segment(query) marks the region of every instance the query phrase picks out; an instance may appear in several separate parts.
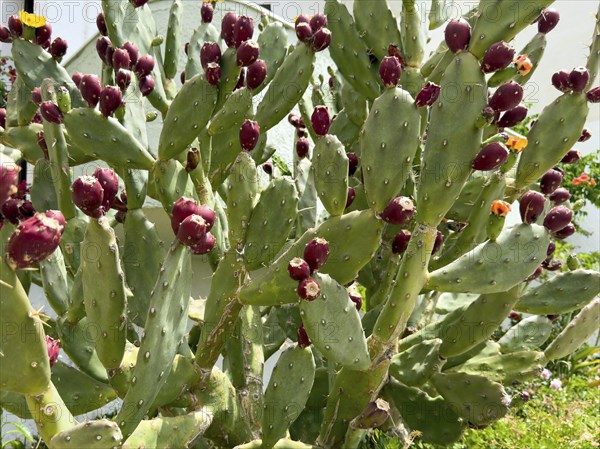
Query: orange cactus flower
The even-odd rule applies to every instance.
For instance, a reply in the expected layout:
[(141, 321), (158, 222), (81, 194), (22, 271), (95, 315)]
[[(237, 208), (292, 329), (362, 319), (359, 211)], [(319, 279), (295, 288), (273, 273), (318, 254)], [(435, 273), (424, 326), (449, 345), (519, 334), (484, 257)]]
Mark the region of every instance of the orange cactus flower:
[(577, 177), (573, 179), (572, 184), (572, 185), (576, 186), (580, 185), (582, 181), (581, 178)]
[(531, 61), (527, 55), (523, 54), (524, 55), (519, 55), (514, 61), (515, 64), (517, 69), (520, 76), (524, 76), (528, 75), (531, 71), (533, 67), (533, 65)]
[(586, 182), (590, 179), (588, 174), (584, 173), (583, 172), (580, 176), (580, 178), (582, 182)]
[(509, 134), (509, 138), (507, 142), (506, 141), (506, 146), (512, 151), (516, 153), (520, 152), (527, 147), (528, 143), (528, 138), (508, 129), (505, 129), (505, 132)]
[(511, 210), (511, 205), (507, 202), (500, 200), (494, 200), (491, 206), (491, 213), (496, 216), (505, 217), (506, 217)]

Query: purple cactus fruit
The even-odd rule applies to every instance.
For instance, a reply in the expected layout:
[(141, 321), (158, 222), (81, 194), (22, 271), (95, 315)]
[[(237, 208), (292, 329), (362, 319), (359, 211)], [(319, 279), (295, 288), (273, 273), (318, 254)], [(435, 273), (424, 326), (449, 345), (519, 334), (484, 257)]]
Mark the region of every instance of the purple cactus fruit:
[(304, 250), (303, 258), (308, 264), (312, 271), (319, 270), (326, 262), (329, 256), (330, 249), (329, 244), (325, 239), (317, 237), (311, 240), (306, 246)]
[(349, 176), (353, 176), (355, 174), (358, 167), (359, 159), (357, 155), (353, 152), (350, 152), (345, 155), (348, 157), (349, 163), (348, 170), (348, 174)]
[(302, 138), (307, 136), (308, 134), (307, 129), (304, 127), (300, 127), (296, 129), (296, 134), (298, 138)]
[(216, 238), (210, 232), (206, 232), (200, 239), (196, 244), (191, 247), (192, 253), (196, 255), (203, 255), (209, 253), (215, 247), (216, 243)]
[(296, 153), (299, 159), (302, 159), (308, 156), (309, 152), (309, 140), (304, 137), (302, 137), (297, 139), (296, 146)]
[(315, 52), (319, 52), (324, 50), (329, 47), (332, 39), (332, 35), (331, 31), (327, 28), (322, 28), (314, 33), (312, 43), (312, 50)]
[(106, 117), (108, 117), (111, 115), (120, 107), (123, 100), (121, 91), (118, 87), (112, 86), (106, 86), (102, 91), (100, 95), (100, 105), (99, 105), (101, 113)]
[(411, 236), (411, 232), (407, 230), (400, 230), (395, 236), (392, 242), (392, 250), (393, 254), (403, 254), (406, 250), (408, 246)]
[(221, 36), (225, 42), (228, 47), (235, 47), (235, 26), (238, 20), (238, 16), (232, 12), (228, 12), (223, 16), (221, 24)]
[(553, 272), (558, 271), (562, 268), (562, 264), (561, 260), (548, 258), (542, 262), (542, 268), (543, 268), (548, 271)]
[(297, 290), (298, 296), (302, 299), (309, 301), (313, 301), (320, 296), (320, 287), (316, 280), (312, 278), (307, 278), (299, 282)]
[(94, 107), (99, 103), (100, 95), (102, 90), (100, 78), (96, 75), (92, 74), (82, 76), (80, 84), (80, 89), (82, 96), (87, 103), (90, 107)]
[(186, 74), (185, 69), (183, 70), (182, 71), (180, 75), (180, 81), (182, 85), (185, 84), (186, 78)]
[[(174, 203), (172, 208), (171, 215), (172, 215), (171, 222), (171, 226), (174, 233), (177, 234), (180, 225), (183, 220), (189, 216), (195, 214), (199, 215), (199, 206), (195, 200), (187, 197), (182, 197)], [(207, 230), (209, 230), (212, 224), (207, 223)]]
[(537, 267), (534, 273), (527, 278), (526, 279), (527, 282), (530, 282), (540, 277), (543, 271), (543, 267), (541, 265)]
[[(36, 213), (34, 216), (22, 222), (13, 233), (10, 237), (7, 246), (7, 263), (13, 270), (27, 268), (46, 258), (54, 252), (58, 246), (64, 229), (64, 227), (57, 218), (50, 217), (43, 213)], [(59, 211), (54, 211), (55, 216), (62, 215)]]
[(42, 44), (50, 40), (51, 40), (52, 31), (52, 27), (50, 23), (46, 23), (46, 24), (40, 27), (35, 29), (35, 42), (39, 44)]
[(432, 250), (432, 255), (437, 253), (441, 248), (444, 240), (444, 235), (439, 231), (438, 230), (436, 236)]
[(213, 62), (218, 64), (221, 60), (222, 55), (221, 50), (218, 44), (214, 42), (205, 42), (201, 48), (200, 55), (200, 59), (202, 67), (206, 67), (207, 64)]
[(267, 74), (267, 66), (264, 60), (259, 59), (247, 67), (246, 82), (249, 89), (256, 89), (261, 86), (266, 78)]
[(306, 15), (302, 14), (298, 16), (297, 16), (294, 22), (295, 26), (296, 25), (300, 23), (310, 23), (310, 17)]
[(93, 175), (100, 183), (104, 191), (103, 202), (104, 211), (108, 211), (118, 192), (118, 188), (119, 182), (118, 177), (114, 171), (110, 169), (106, 168), (98, 168), (94, 171)]
[(309, 278), (311, 271), (310, 267), (306, 261), (300, 258), (296, 257), (291, 260), (288, 265), (288, 271), (290, 276), (293, 280), (300, 281)]
[(576, 149), (572, 149), (567, 152), (567, 153), (561, 160), (560, 162), (566, 164), (574, 164), (578, 162), (581, 158), (581, 153)]
[(122, 46), (122, 48), (126, 50), (129, 54), (130, 60), (130, 67), (128, 68), (132, 68), (137, 64), (139, 56), (139, 50), (136, 44), (132, 42), (125, 42)]
[(312, 343), (304, 327), (303, 323), (302, 322), (299, 328), (298, 327), (297, 337), (297, 341), (298, 347), (303, 348), (309, 347)]
[(6, 158), (2, 155), (0, 155), (0, 205), (4, 204), (9, 198), (13, 194), (17, 191), (17, 186), (19, 179), (20, 166), (10, 159)]
[(6, 43), (10, 43), (12, 39), (11, 38), (9, 29), (1, 24), (0, 25), (0, 42)]
[(31, 123), (43, 124), (42, 123), (42, 118), (39, 112), (36, 112), (34, 116), (31, 121)]
[(220, 80), (222, 75), (222, 71), (220, 66), (216, 63), (208, 63), (204, 70), (206, 78), (208, 83), (214, 86), (218, 84)]
[(205, 220), (200, 215), (192, 214), (184, 219), (180, 225), (177, 234), (177, 238), (180, 243), (186, 246), (192, 247), (199, 243), (207, 232), (207, 228)]
[(551, 240), (547, 248), (547, 252), (546, 254), (548, 258), (552, 257), (555, 252), (556, 248), (556, 244), (552, 241)]
[(469, 44), (471, 37), (471, 26), (464, 18), (460, 18), (458, 19), (454, 19), (449, 22), (445, 30), (445, 40), (450, 50), (454, 53), (461, 51), (466, 50)]
[(129, 86), (131, 82), (132, 74), (131, 76), (131, 71), (123, 69), (119, 69), (115, 75), (115, 79), (116, 83), (122, 91), (125, 91)]
[(98, 179), (93, 176), (81, 176), (72, 183), (72, 198), (75, 205), (87, 215), (94, 218), (98, 218), (103, 215), (105, 211), (103, 208), (104, 189)]
[(63, 57), (66, 53), (68, 48), (67, 41), (59, 37), (58, 37), (50, 44), (49, 52), (54, 59), (58, 60)]
[(120, 69), (129, 69), (131, 62), (130, 57), (128, 51), (122, 48), (117, 48), (114, 52), (112, 59), (112, 65), (115, 71), (117, 71)]
[(544, 227), (551, 233), (556, 233), (560, 231), (566, 227), (571, 221), (573, 216), (573, 212), (565, 206), (556, 206), (549, 211), (545, 218), (543, 222)]
[(288, 115), (287, 119), (289, 124), (296, 128), (297, 128), (302, 125), (300, 124), (302, 119), (299, 115), (291, 111)]
[(326, 16), (322, 14), (318, 13), (311, 18), (309, 22), (312, 29), (314, 33), (323, 28), (328, 26), (328, 21)]
[(254, 32), (254, 28), (253, 19), (242, 15), (238, 19), (235, 25), (235, 47), (237, 48), (244, 42), (252, 38)]
[(538, 217), (542, 214), (544, 210), (545, 198), (541, 193), (533, 191), (528, 191), (521, 197), (520, 202), (520, 214), (523, 222), (527, 224), (531, 224), (537, 221)]
[(33, 89), (31, 99), (34, 104), (39, 105), (42, 103), (42, 97), (41, 88), (37, 87)]
[(242, 88), (243, 86), (244, 88), (246, 72), (246, 68), (242, 67), (238, 81), (234, 89), (234, 91)]
[(419, 107), (428, 107), (432, 105), (439, 97), (441, 90), (440, 86), (432, 82), (428, 82), (421, 90), (417, 95), (415, 100), (415, 104)]
[(272, 176), (273, 172), (273, 164), (270, 162), (266, 162), (261, 166), (263, 170), (267, 175)]
[(481, 66), (484, 73), (491, 73), (506, 68), (513, 62), (515, 55), (515, 49), (504, 41), (500, 41), (491, 45), (485, 54), (483, 58)]
[(387, 56), (382, 59), (379, 68), (379, 74), (382, 81), (385, 87), (394, 87), (397, 85), (401, 75), (402, 70), (400, 62), (397, 57), (391, 56)]
[(201, 9), (201, 14), (202, 22), (205, 23), (211, 23), (213, 19), (214, 10), (212, 4), (209, 2), (203, 2)]
[(130, 3), (136, 8), (144, 6), (150, 0), (129, 0)]
[(386, 222), (397, 225), (403, 224), (409, 222), (413, 217), (416, 210), (413, 201), (407, 197), (399, 196), (390, 201), (381, 214), (381, 218)]
[(239, 138), (242, 149), (246, 151), (252, 151), (255, 147), (258, 141), (260, 133), (260, 127), (258, 123), (247, 118), (242, 124), (239, 131)]
[(514, 81), (506, 83), (498, 88), (490, 100), (488, 105), (496, 111), (508, 111), (517, 107), (522, 101), (524, 92), (522, 86)]
[(592, 89), (586, 93), (586, 97), (589, 102), (592, 103), (599, 103), (600, 101), (600, 86), (596, 87), (597, 88)]
[(552, 83), (555, 88), (564, 93), (568, 92), (572, 90), (569, 79), (571, 75), (565, 71), (560, 71), (553, 74), (552, 79)]
[(5, 108), (0, 108), (0, 127), (5, 128), (6, 128), (6, 118), (7, 112)]
[(20, 214), (19, 207), (22, 200), (12, 197), (7, 200), (1, 205), (0, 210), (2, 216), (10, 222), (16, 225), (19, 223)]
[(569, 83), (572, 89), (576, 92), (583, 92), (587, 86), (590, 78), (589, 72), (586, 67), (578, 67), (573, 69), (569, 75)]
[(586, 128), (584, 128), (580, 137), (578, 140), (580, 142), (585, 142), (589, 140), (592, 136), (592, 134), (590, 130)]
[(356, 193), (354, 188), (352, 187), (348, 187), (347, 198), (345, 207), (346, 209), (350, 207), (354, 201), (356, 196)]
[(493, 142), (483, 147), (472, 162), (472, 167), (474, 170), (487, 171), (494, 170), (502, 166), (506, 161), (510, 152), (506, 145), (500, 142)]
[(311, 122), (314, 132), (319, 136), (324, 136), (328, 133), (331, 123), (331, 118), (328, 111), (327, 107), (321, 105), (316, 107), (315, 107), (311, 116)]
[(543, 175), (540, 181), (540, 189), (543, 194), (548, 195), (554, 192), (560, 185), (563, 179), (563, 174), (558, 171), (554, 169), (550, 169)]
[(84, 75), (80, 72), (74, 72), (71, 76), (71, 78), (73, 82), (78, 89), (80, 89), (81, 82)]
[(569, 223), (569, 224), (559, 231), (556, 232), (552, 235), (557, 238), (561, 240), (565, 239), (573, 235), (576, 231), (576, 230), (575, 226), (571, 223)]
[(361, 295), (355, 287), (352, 287), (348, 289), (348, 294), (349, 298), (354, 304), (357, 310), (357, 311), (361, 311), (362, 307), (363, 299)]
[(152, 55), (147, 54), (147, 55), (140, 56), (135, 65), (135, 72), (139, 79), (150, 75), (155, 65), (155, 61)]
[(497, 124), (501, 128), (510, 128), (520, 123), (527, 117), (528, 109), (524, 105), (520, 105), (510, 110), (505, 112), (501, 117)]
[(57, 105), (50, 101), (44, 101), (40, 106), (40, 112), (43, 118), (47, 121), (55, 124), (59, 124), (63, 122), (63, 116), (59, 109)]
[(96, 47), (97, 53), (100, 59), (106, 64), (108, 63), (106, 59), (107, 52), (108, 50), (112, 45), (112, 43), (110, 39), (106, 36), (101, 36), (103, 37), (98, 38), (96, 42)]
[(102, 36), (106, 36), (108, 35), (107, 24), (106, 26), (105, 16), (103, 12), (100, 12), (97, 17), (96, 19), (96, 23), (98, 30)]
[(139, 79), (139, 85), (140, 91), (144, 97), (148, 96), (149, 95), (153, 92), (155, 87), (155, 83), (154, 78), (150, 75), (143, 77)]
[(215, 211), (206, 205), (200, 205), (194, 213), (201, 216), (205, 220), (207, 228), (207, 232), (211, 230), (214, 224), (216, 219), (216, 215)]
[(260, 54), (260, 49), (258, 45), (255, 41), (249, 40), (242, 43), (238, 48), (236, 54), (236, 61), (238, 65), (243, 67), (247, 67), (253, 63), (259, 58)]
[(541, 15), (537, 20), (538, 24), (538, 31), (541, 33), (546, 34), (553, 30), (557, 25), (560, 19), (560, 14), (556, 9), (548, 8), (541, 12), (543, 13)]
[(571, 198), (571, 194), (570, 193), (567, 189), (563, 188), (557, 188), (553, 193), (549, 195), (549, 199), (556, 205), (558, 205), (562, 204), (566, 202)]
[(23, 24), (21, 20), (18, 15), (13, 15), (8, 18), (8, 30), (9, 28), (11, 34), (16, 37), (21, 37), (23, 33)]
[(305, 43), (309, 43), (313, 37), (313, 33), (312, 29), (309, 24), (310, 23), (304, 22), (297, 22), (295, 26), (295, 32), (297, 37), (299, 41)]
[(19, 205), (19, 213), (22, 217), (27, 218), (32, 217), (35, 213), (36, 212), (32, 202), (29, 200), (22, 200)]
[(46, 345), (48, 354), (50, 367), (52, 368), (57, 361), (60, 353), (60, 340), (54, 339), (49, 336), (45, 336)]

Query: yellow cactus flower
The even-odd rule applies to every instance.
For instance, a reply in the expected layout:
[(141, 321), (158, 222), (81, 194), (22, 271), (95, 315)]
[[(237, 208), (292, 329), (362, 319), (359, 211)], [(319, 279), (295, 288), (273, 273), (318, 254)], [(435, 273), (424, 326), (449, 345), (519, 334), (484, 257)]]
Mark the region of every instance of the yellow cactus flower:
[(23, 24), (31, 28), (39, 28), (46, 25), (46, 18), (43, 16), (41, 16), (21, 10), (19, 13), (19, 17)]
[(516, 153), (520, 152), (527, 147), (528, 143), (528, 138), (508, 129), (503, 130), (509, 135), (509, 138), (505, 145), (512, 151)]

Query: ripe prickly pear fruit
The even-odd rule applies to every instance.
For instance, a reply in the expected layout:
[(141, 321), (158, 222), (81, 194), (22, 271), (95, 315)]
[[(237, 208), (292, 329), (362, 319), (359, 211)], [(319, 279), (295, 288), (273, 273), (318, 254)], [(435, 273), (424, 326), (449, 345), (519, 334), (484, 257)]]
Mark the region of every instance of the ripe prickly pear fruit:
[(353, 152), (351, 152), (346, 154), (349, 161), (348, 174), (349, 176), (353, 176), (356, 172), (358, 166), (359, 160), (358, 156)]
[(553, 193), (549, 195), (549, 198), (554, 204), (559, 205), (564, 203), (568, 201), (571, 197), (570, 193), (567, 189), (563, 188), (557, 188)]
[(485, 171), (495, 170), (503, 165), (506, 161), (510, 152), (506, 145), (500, 142), (494, 142), (483, 147), (472, 162), (472, 168), (476, 170)]
[(324, 50), (329, 47), (332, 39), (332, 35), (331, 31), (327, 28), (321, 28), (314, 33), (313, 37), (312, 46), (312, 50), (315, 52), (319, 52)]
[(31, 201), (27, 200), (22, 200), (20, 205), (19, 208), (19, 212), (23, 218), (28, 218), (32, 217), (35, 213), (36, 212)]
[(562, 268), (562, 264), (561, 260), (548, 258), (542, 262), (542, 268), (546, 270), (552, 272), (558, 271)]
[(207, 231), (206, 221), (201, 216), (194, 214), (192, 214), (184, 219), (180, 225), (177, 234), (177, 238), (181, 244), (190, 247), (192, 247), (200, 243)]
[(530, 282), (540, 277), (543, 271), (543, 269), (542, 265), (541, 265), (537, 267), (534, 273), (527, 278), (526, 279), (527, 282)]
[(380, 398), (379, 398), (374, 401), (370, 402), (360, 414), (353, 421), (356, 428), (363, 429), (369, 429), (381, 426), (387, 421), (390, 416), (390, 406), (388, 402)]
[(411, 236), (411, 232), (407, 230), (400, 230), (395, 236), (392, 242), (392, 250), (393, 254), (403, 254), (406, 250), (408, 246)]
[(309, 140), (304, 137), (302, 137), (297, 139), (296, 146), (296, 151), (298, 158), (302, 159), (308, 156), (309, 152)]
[(155, 87), (155, 83), (154, 78), (150, 75), (142, 77), (139, 81), (139, 85), (140, 91), (144, 97), (150, 95), (153, 91)]
[(305, 43), (309, 43), (313, 36), (313, 31), (308, 22), (296, 22), (295, 28), (295, 32), (297, 37), (299, 41)]
[(55, 60), (59, 60), (66, 54), (68, 47), (67, 41), (63, 38), (57, 37), (51, 44), (48, 51)]
[(326, 16), (322, 14), (317, 13), (311, 18), (309, 22), (312, 29), (314, 33), (323, 28), (328, 26), (328, 21)]
[(209, 2), (203, 2), (202, 6), (201, 7), (201, 14), (202, 22), (205, 23), (211, 23), (213, 18), (214, 10), (212, 4)]
[(264, 60), (258, 59), (247, 68), (246, 78), (246, 82), (249, 89), (256, 89), (261, 86), (265, 79), (267, 74), (267, 66)]
[(506, 83), (498, 88), (490, 100), (488, 105), (496, 111), (506, 111), (516, 108), (521, 102), (524, 94), (523, 87), (514, 81)]
[(599, 86), (587, 92), (586, 96), (588, 101), (591, 103), (599, 103), (600, 101), (600, 86)]
[(207, 64), (207, 65), (204, 69), (206, 78), (209, 84), (213, 85), (213, 86), (218, 84), (222, 75), (221, 67), (216, 63), (212, 62)]
[(80, 72), (74, 72), (71, 76), (71, 78), (73, 82), (78, 89), (80, 89), (81, 82), (84, 75)]
[(432, 106), (439, 97), (441, 90), (440, 86), (432, 82), (428, 82), (421, 90), (417, 95), (415, 100), (415, 104), (419, 107), (427, 107)]
[(551, 8), (546, 8), (542, 13), (538, 19), (538, 30), (540, 33), (547, 34), (555, 28), (559, 22), (560, 16), (559, 12), (555, 9)]
[(351, 286), (348, 290), (348, 294), (350, 299), (355, 305), (357, 311), (360, 311), (362, 308), (363, 299), (361, 295), (358, 291), (355, 286)]
[(10, 32), (8, 28), (0, 24), (0, 42), (6, 43), (10, 43), (11, 39)]
[(58, 124), (62, 123), (64, 118), (57, 105), (50, 101), (44, 101), (40, 106), (40, 112), (43, 118), (49, 122), (53, 123)]
[(438, 231), (437, 232), (436, 236), (432, 250), (432, 255), (436, 254), (441, 248), (444, 240), (444, 236), (442, 232)]
[(583, 92), (587, 86), (588, 82), (589, 82), (590, 76), (589, 72), (586, 67), (578, 67), (573, 69), (569, 75), (569, 83), (572, 89), (576, 92)]
[(31, 99), (34, 104), (39, 105), (42, 103), (42, 99), (41, 88), (37, 87), (33, 89), (32, 93), (32, 97)]
[(244, 42), (252, 38), (254, 32), (254, 28), (253, 19), (246, 16), (240, 16), (237, 21), (235, 25), (235, 47), (237, 48)]
[(515, 49), (504, 41), (500, 41), (491, 45), (484, 55), (481, 66), (484, 73), (491, 73), (506, 68), (513, 62), (515, 55)]
[(471, 26), (464, 18), (460, 18), (458, 19), (454, 19), (449, 22), (445, 30), (445, 39), (449, 49), (454, 53), (461, 51), (466, 50), (470, 42), (471, 36)]
[(381, 214), (381, 218), (385, 221), (392, 224), (399, 225), (409, 222), (414, 215), (416, 209), (412, 200), (407, 197), (399, 196), (390, 201)]
[(223, 16), (221, 26), (221, 36), (224, 40), (228, 47), (235, 47), (235, 26), (239, 17), (233, 12), (228, 12)]
[(115, 77), (116, 84), (118, 85), (121, 90), (121, 91), (125, 91), (129, 86), (131, 82), (131, 72), (128, 70), (123, 69), (119, 69), (116, 74)]
[(527, 224), (531, 224), (537, 221), (538, 217), (543, 213), (545, 201), (544, 197), (541, 193), (533, 191), (528, 191), (521, 197), (520, 202), (520, 214), (523, 222)]
[(299, 282), (297, 290), (298, 296), (302, 299), (309, 301), (313, 301), (320, 296), (320, 287), (316, 280), (312, 278), (308, 278)]
[(356, 193), (354, 188), (352, 187), (348, 187), (348, 190), (346, 203), (345, 207), (346, 209), (350, 207), (354, 201), (356, 196)]
[(126, 50), (129, 54), (130, 60), (130, 67), (128, 68), (133, 68), (137, 64), (139, 56), (139, 50), (137, 46), (134, 42), (125, 42), (122, 46), (122, 48)]
[(96, 50), (99, 57), (102, 61), (106, 64), (112, 63), (112, 61), (108, 62), (106, 57), (108, 49), (113, 45), (111, 41), (108, 36), (103, 36), (98, 38), (96, 42)]
[(216, 219), (216, 212), (206, 205), (201, 205), (197, 207), (195, 214), (199, 215), (205, 220), (207, 227), (207, 231), (211, 230), (214, 224)]
[(574, 234), (576, 230), (575, 226), (571, 223), (569, 223), (569, 224), (559, 231), (555, 232), (553, 235), (557, 238), (562, 240), (567, 238)]
[(115, 71), (122, 69), (129, 69), (131, 62), (130, 56), (128, 51), (122, 48), (116, 48), (112, 60), (112, 65)]
[(560, 185), (563, 179), (563, 175), (561, 172), (554, 169), (550, 169), (543, 175), (540, 181), (540, 189), (543, 194), (548, 195), (555, 191)]
[(110, 209), (112, 203), (116, 197), (118, 190), (119, 182), (118, 177), (113, 170), (106, 168), (99, 168), (94, 171), (93, 175), (100, 183), (104, 191), (103, 204), (104, 210), (107, 211)]
[(572, 90), (569, 79), (570, 75), (567, 71), (560, 71), (553, 74), (552, 79), (552, 83), (555, 88), (564, 93)]
[(296, 257), (291, 260), (288, 265), (288, 271), (290, 276), (293, 280), (300, 281), (307, 279), (310, 275), (311, 271), (310, 267), (306, 261), (300, 258)]
[(309, 23), (310, 25), (310, 17), (306, 15), (302, 14), (298, 16), (297, 16), (294, 22), (294, 25), (296, 25), (300, 23)]
[(260, 49), (257, 42), (249, 40), (242, 43), (238, 48), (236, 54), (236, 61), (238, 65), (243, 67), (247, 67), (253, 63), (259, 58), (260, 54)]
[(315, 132), (318, 136), (324, 136), (328, 133), (331, 123), (331, 118), (328, 111), (327, 107), (321, 105), (314, 108), (313, 112), (311, 116), (311, 123), (313, 128)]
[(85, 75), (81, 78), (80, 86), (79, 88), (84, 99), (90, 107), (95, 107), (99, 101), (102, 88), (100, 78), (96, 75), (91, 74)]
[(524, 105), (520, 105), (508, 111), (503, 114), (498, 122), (498, 127), (503, 128), (510, 128), (520, 123), (527, 117), (528, 109)]
[(385, 87), (394, 87), (397, 85), (401, 75), (402, 70), (400, 62), (397, 57), (391, 56), (387, 56), (382, 59), (379, 68), (379, 74), (382, 81)]
[(329, 244), (325, 239), (317, 237), (311, 240), (306, 246), (304, 250), (303, 258), (308, 264), (311, 270), (311, 272), (320, 269), (326, 262), (329, 256), (330, 249)]
[(237, 83), (234, 89), (234, 91), (242, 88), (243, 87), (245, 82), (246, 68), (242, 67), (242, 68), (240, 71), (240, 75)]
[(105, 213), (103, 206), (104, 190), (101, 184), (95, 176), (79, 176), (73, 183), (71, 188), (73, 203), (87, 215), (94, 218), (98, 218)]
[(218, 64), (221, 60), (222, 55), (221, 50), (218, 44), (214, 42), (206, 42), (201, 46), (200, 58), (202, 67), (206, 67), (207, 64), (213, 62)]
[(46, 23), (46, 24), (40, 27), (35, 29), (35, 42), (40, 45), (50, 40), (51, 38), (52, 31), (52, 27), (50, 23)]
[(547, 257), (552, 257), (555, 252), (556, 248), (556, 244), (552, 241), (549, 242), (547, 249), (547, 254), (546, 252)]
[(589, 140), (592, 136), (592, 134), (589, 129), (585, 128), (582, 131), (582, 133), (578, 141), (581, 142), (585, 142)]
[(50, 367), (53, 367), (57, 361), (60, 353), (60, 340), (56, 340), (49, 336), (45, 336), (46, 345), (49, 359)]
[(266, 162), (261, 166), (263, 170), (267, 175), (272, 176), (273, 174), (273, 164), (270, 162)]
[(13, 194), (17, 191), (17, 186), (19, 179), (20, 166), (4, 156), (5, 155), (0, 155), (0, 206)]
[(210, 232), (206, 232), (202, 238), (194, 245), (191, 248), (193, 254), (198, 255), (203, 255), (209, 253), (215, 246), (216, 242), (216, 238)]
[[(199, 214), (199, 207), (197, 203), (194, 199), (186, 197), (182, 197), (174, 203), (172, 208), (171, 215), (171, 226), (174, 233), (177, 234), (181, 223), (184, 219), (191, 215), (195, 214)], [(213, 226), (211, 223), (209, 229)]]
[(139, 79), (144, 77), (149, 76), (154, 68), (155, 64), (154, 56), (149, 55), (144, 55), (140, 57), (137, 61), (135, 65), (135, 72)]
[(301, 348), (305, 348), (311, 345), (311, 341), (307, 334), (303, 324), (302, 322), (299, 328), (298, 327), (297, 340), (298, 346)]
[(252, 151), (255, 147), (258, 141), (260, 133), (260, 128), (259, 124), (255, 121), (249, 119), (245, 119), (240, 128), (239, 135), (240, 143), (243, 150), (248, 151)]
[(6, 126), (6, 115), (7, 113), (5, 108), (0, 108), (0, 127), (5, 128)]
[(15, 198), (10, 198), (5, 201), (0, 207), (1, 212), (3, 217), (15, 225), (19, 223), (20, 214), (19, 207), (22, 200)]
[(107, 26), (106, 25), (105, 16), (103, 12), (100, 12), (97, 17), (96, 19), (96, 23), (98, 31), (99, 31), (102, 36), (107, 36), (108, 34)]
[(23, 24), (21, 20), (18, 15), (14, 15), (9, 17), (8, 22), (8, 27), (12, 35), (16, 37), (20, 37), (23, 33)]
[(573, 164), (578, 162), (581, 158), (581, 154), (578, 150), (574, 149), (570, 149), (567, 153), (561, 160), (560, 162), (562, 163), (569, 164)]
[(549, 211), (544, 220), (543, 225), (548, 231), (552, 233), (556, 233), (560, 231), (570, 224), (573, 216), (573, 212), (565, 206), (556, 206)]
[(133, 6), (137, 8), (140, 7), (144, 6), (149, 0), (129, 0), (129, 1)]
[(108, 117), (114, 113), (121, 105), (123, 100), (121, 90), (114, 86), (106, 86), (102, 91), (100, 95), (100, 101), (99, 107), (102, 114), (106, 117)]
[[(43, 213), (36, 213), (34, 216), (22, 222), (13, 233), (10, 237), (7, 246), (7, 264), (13, 269), (20, 269), (27, 268), (46, 258), (54, 252), (58, 246), (64, 229), (64, 225), (60, 223), (59, 219), (50, 217)], [(55, 217), (59, 214), (64, 222), (64, 218), (60, 212), (54, 211)]]

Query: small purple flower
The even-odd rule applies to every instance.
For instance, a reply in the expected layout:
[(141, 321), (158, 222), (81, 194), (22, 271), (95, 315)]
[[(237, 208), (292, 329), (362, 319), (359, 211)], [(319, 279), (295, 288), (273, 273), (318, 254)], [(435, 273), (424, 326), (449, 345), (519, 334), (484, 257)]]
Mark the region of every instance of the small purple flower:
[(545, 380), (551, 379), (549, 378), (552, 377), (552, 372), (550, 370), (546, 369), (544, 369), (541, 374), (541, 377)]
[(553, 379), (550, 384), (550, 388), (554, 390), (559, 391), (562, 389), (562, 383), (560, 379)]

